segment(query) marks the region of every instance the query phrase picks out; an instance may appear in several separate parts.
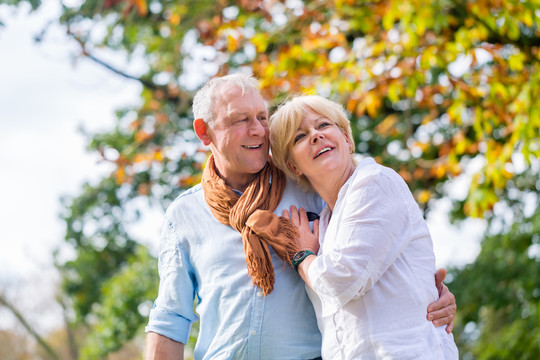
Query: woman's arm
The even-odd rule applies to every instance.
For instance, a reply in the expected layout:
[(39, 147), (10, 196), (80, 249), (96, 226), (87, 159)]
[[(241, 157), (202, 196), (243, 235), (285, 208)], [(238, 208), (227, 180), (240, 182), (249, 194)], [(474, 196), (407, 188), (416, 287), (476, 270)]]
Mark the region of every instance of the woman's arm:
[[(407, 208), (402, 207), (404, 203), (400, 193), (396, 191), (395, 185), (387, 178), (381, 181), (389, 186), (378, 184), (381, 179), (371, 179), (356, 188), (348, 199), (353, 199), (354, 203), (345, 213), (339, 224), (340, 233), (346, 236), (338, 243), (334, 243), (331, 251), (320, 257), (311, 255), (304, 259), (297, 269), (301, 277), (312, 289), (326, 292), (330, 297), (334, 293), (341, 298), (336, 301), (342, 305), (360, 293), (368, 290), (377, 280), (407, 244), (406, 238), (400, 237), (401, 229), (408, 226)], [(448, 325), (446, 330), (450, 332), (453, 327), (453, 319), (456, 311), (455, 298), (442, 283), (445, 271), (438, 271), (435, 281), (441, 298), (429, 306), (428, 320), (433, 320), (436, 326)], [(283, 215), (290, 218), (298, 226), (300, 233), (298, 244), (300, 250), (310, 250), (317, 254), (319, 246), (318, 237), (318, 228), (314, 225), (317, 235), (311, 233), (305, 212), (301, 209), (299, 213), (293, 206), (290, 214), (285, 211)], [(314, 273), (317, 279), (316, 289), (311, 282), (309, 269), (317, 259), (317, 269)], [(331, 268), (333, 275), (327, 276), (323, 268)], [(365, 192), (371, 194), (366, 201), (361, 201)], [(358, 237), (362, 238), (362, 242), (349, 240)], [(358, 273), (364, 273), (363, 279), (358, 279)], [(359, 272), (353, 269), (364, 269)], [(347, 291), (346, 297), (341, 295)]]
[[(446, 273), (446, 269), (439, 269), (435, 275), (435, 281), (439, 294), (439, 300), (430, 304), (427, 309), (427, 319), (432, 322), (436, 327), (446, 325), (446, 333), (452, 332), (454, 325), (454, 319), (457, 309), (455, 297), (443, 283)], [(297, 240), (300, 250), (309, 250), (317, 254), (319, 249), (318, 232), (318, 220), (313, 221), (313, 231), (310, 230), (306, 213), (304, 209), (297, 210), (296, 207), (292, 206), (290, 215), (286, 209), (283, 213), (283, 216), (291, 219), (294, 224), (298, 227), (300, 235)], [(309, 255), (298, 265), (297, 270), (300, 276), (309, 287), (313, 289), (308, 274), (308, 270), (311, 264), (318, 257), (315, 255)]]

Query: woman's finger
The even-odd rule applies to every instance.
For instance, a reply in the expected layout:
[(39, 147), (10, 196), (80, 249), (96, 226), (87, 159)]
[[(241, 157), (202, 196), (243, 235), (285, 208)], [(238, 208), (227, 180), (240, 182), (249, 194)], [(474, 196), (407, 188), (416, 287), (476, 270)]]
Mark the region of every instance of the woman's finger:
[(284, 211), (283, 209), (282, 216), (288, 219), (290, 219), (289, 211), (286, 209)]

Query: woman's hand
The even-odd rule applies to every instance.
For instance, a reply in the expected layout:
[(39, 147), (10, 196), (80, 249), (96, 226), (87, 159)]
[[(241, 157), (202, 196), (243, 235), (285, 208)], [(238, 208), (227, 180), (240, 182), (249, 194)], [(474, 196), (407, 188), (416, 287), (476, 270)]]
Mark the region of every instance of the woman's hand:
[(317, 219), (313, 221), (313, 231), (310, 229), (309, 222), (305, 209), (301, 208), (299, 210), (293, 205), (290, 209), (290, 214), (288, 210), (284, 210), (282, 214), (284, 217), (290, 219), (294, 225), (298, 228), (299, 232), (299, 237), (296, 239), (299, 250), (309, 250), (316, 254), (318, 253), (319, 247), (319, 220)]

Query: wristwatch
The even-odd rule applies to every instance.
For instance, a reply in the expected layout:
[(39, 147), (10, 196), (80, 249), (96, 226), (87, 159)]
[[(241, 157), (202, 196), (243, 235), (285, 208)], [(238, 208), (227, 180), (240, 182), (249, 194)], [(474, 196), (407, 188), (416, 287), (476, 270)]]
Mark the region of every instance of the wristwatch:
[(293, 258), (292, 259), (292, 264), (295, 270), (298, 271), (298, 266), (307, 256), (311, 255), (315, 255), (312, 251), (308, 250), (301, 250), (294, 254)]

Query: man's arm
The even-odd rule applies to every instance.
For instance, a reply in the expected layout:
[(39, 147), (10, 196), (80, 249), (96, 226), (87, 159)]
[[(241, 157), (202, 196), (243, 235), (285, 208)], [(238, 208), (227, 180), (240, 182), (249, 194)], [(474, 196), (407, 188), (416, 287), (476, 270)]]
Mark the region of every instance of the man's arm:
[(446, 275), (446, 269), (439, 269), (435, 275), (435, 280), (437, 288), (439, 292), (439, 300), (429, 305), (427, 311), (428, 309), (427, 319), (434, 322), (432, 323), (436, 326), (446, 325), (446, 332), (448, 333), (452, 332), (454, 325), (454, 318), (457, 307), (454, 295), (449, 290), (447, 286), (442, 283)]
[(146, 337), (145, 356), (145, 360), (184, 360), (184, 344), (173, 340), (157, 333), (153, 332), (149, 332)]

